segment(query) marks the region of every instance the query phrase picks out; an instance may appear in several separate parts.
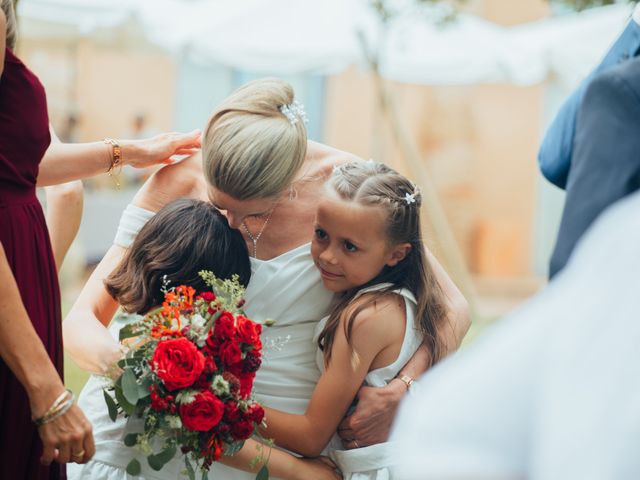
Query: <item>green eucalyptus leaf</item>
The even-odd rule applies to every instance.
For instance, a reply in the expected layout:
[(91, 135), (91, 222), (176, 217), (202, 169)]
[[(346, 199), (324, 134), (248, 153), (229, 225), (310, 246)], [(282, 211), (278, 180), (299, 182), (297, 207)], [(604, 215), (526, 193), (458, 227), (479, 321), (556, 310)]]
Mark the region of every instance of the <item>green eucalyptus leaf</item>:
[(122, 376), (122, 388), (124, 396), (128, 402), (132, 405), (136, 405), (139, 399), (139, 395), (138, 384), (134, 373), (131, 368), (128, 367), (124, 369)]
[(133, 447), (137, 442), (138, 434), (134, 433), (130, 433), (125, 436), (123, 441), (125, 445), (129, 447)]
[(242, 448), (244, 444), (244, 441), (236, 441), (238, 442), (233, 442), (225, 446), (224, 450), (223, 455), (228, 456), (232, 456), (239, 452)]
[(129, 475), (136, 476), (140, 475), (141, 471), (141, 467), (140, 462), (136, 459), (132, 459), (129, 463), (126, 468), (126, 471)]
[(259, 471), (256, 476), (256, 480), (268, 480), (269, 478), (269, 471), (266, 465), (263, 465), (261, 469)]
[(105, 390), (103, 390), (103, 392), (106, 404), (107, 404), (109, 416), (112, 421), (115, 422), (117, 417), (118, 409), (116, 404), (114, 400), (109, 393)]
[(125, 339), (135, 337), (140, 335), (140, 333), (136, 331), (135, 330), (135, 325), (133, 324), (128, 324), (130, 325), (126, 325), (120, 329), (119, 334), (119, 340), (120, 342), (124, 340)]
[(154, 455), (151, 455), (147, 457), (148, 462), (151, 468), (157, 471), (161, 470), (163, 466), (173, 459), (176, 453), (177, 449), (175, 445), (170, 446), (158, 454)]
[(125, 397), (123, 393), (122, 387), (116, 383), (115, 394), (116, 400), (121, 408), (126, 414), (130, 416), (134, 414), (135, 410), (135, 405), (130, 404)]
[(187, 472), (189, 479), (190, 480), (195, 480), (195, 472), (193, 467), (191, 464), (187, 455), (185, 455), (185, 463)]

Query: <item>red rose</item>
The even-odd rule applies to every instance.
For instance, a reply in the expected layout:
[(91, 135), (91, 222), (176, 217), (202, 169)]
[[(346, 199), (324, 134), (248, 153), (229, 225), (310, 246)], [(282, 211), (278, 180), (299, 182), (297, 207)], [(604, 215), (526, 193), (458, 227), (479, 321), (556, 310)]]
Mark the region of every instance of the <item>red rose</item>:
[(258, 404), (254, 402), (248, 409), (245, 413), (245, 418), (259, 425), (262, 421), (265, 413), (263, 407)]
[(225, 421), (231, 424), (236, 422), (240, 420), (242, 414), (238, 407), (237, 403), (234, 401), (227, 401), (224, 406), (224, 417)]
[(255, 373), (242, 374), (239, 378), (240, 382), (240, 398), (248, 398), (251, 393), (253, 386), (253, 382), (255, 377)]
[(238, 337), (241, 342), (253, 346), (257, 349), (261, 349), (262, 347), (260, 336), (262, 329), (261, 325), (241, 315), (237, 315), (237, 327)]
[(212, 356), (209, 356), (205, 357), (205, 363), (204, 372), (207, 374), (211, 374), (215, 372), (218, 368), (213, 357)]
[(254, 429), (253, 425), (250, 421), (244, 420), (234, 423), (231, 427), (231, 433), (233, 437), (237, 440), (245, 440), (249, 438), (253, 433)]
[(158, 343), (152, 361), (152, 365), (154, 370), (158, 376), (164, 383), (169, 391), (187, 387), (193, 384), (203, 371), (205, 363), (205, 359), (203, 355), (192, 342), (183, 337), (181, 338), (164, 340)]
[(222, 342), (211, 334), (208, 335), (206, 342), (206, 348), (211, 354), (212, 355), (218, 355), (219, 347)]
[(233, 340), (228, 340), (220, 346), (219, 351), (219, 355), (220, 359), (225, 366), (233, 365), (241, 362), (242, 358), (242, 353), (239, 346), (237, 342)]
[(203, 292), (198, 296), (208, 303), (213, 301), (216, 299), (216, 295), (213, 292), (207, 291)]
[(233, 338), (236, 329), (235, 322), (233, 315), (228, 312), (223, 312), (218, 318), (215, 323), (214, 336), (219, 339), (229, 339)]
[(197, 431), (208, 431), (218, 424), (222, 417), (224, 410), (224, 405), (211, 391), (205, 391), (196, 395), (194, 401), (188, 404), (184, 404), (180, 406), (180, 416), (185, 427), (190, 430)]

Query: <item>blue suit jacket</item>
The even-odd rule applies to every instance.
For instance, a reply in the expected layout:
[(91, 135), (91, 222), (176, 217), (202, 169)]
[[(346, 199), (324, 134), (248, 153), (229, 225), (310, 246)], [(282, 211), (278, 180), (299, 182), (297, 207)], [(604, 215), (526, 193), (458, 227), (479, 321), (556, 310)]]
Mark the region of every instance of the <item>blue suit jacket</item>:
[(546, 132), (539, 151), (538, 158), (540, 168), (543, 175), (552, 183), (562, 189), (566, 187), (567, 179), (571, 164), (576, 126), (576, 117), (587, 88), (595, 76), (601, 73), (623, 61), (635, 56), (640, 49), (640, 26), (632, 19), (623, 32), (610, 49), (601, 63), (580, 85), (564, 103)]
[(575, 142), (566, 188), (567, 194), (557, 242), (551, 259), (550, 272), (551, 277), (565, 266), (577, 242), (602, 211), (615, 202), (640, 189), (640, 55), (616, 66), (595, 77), (588, 87), (577, 118)]

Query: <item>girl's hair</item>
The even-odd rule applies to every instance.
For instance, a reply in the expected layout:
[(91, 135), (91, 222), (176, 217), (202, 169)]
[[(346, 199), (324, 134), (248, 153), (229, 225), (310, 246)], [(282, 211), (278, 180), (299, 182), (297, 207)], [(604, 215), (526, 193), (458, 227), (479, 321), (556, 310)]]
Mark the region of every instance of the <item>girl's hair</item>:
[(307, 134), (303, 117), (294, 113), (296, 121), (292, 121), (281, 111), (281, 107), (293, 105), (294, 91), (290, 84), (275, 78), (267, 78), (248, 83), (231, 94), (213, 113), (204, 132), (203, 149), (204, 172), (209, 184), (234, 198), (244, 200), (277, 196), (291, 185), (304, 160), (307, 146)]
[[(426, 256), (421, 234), (420, 214), (421, 198), (420, 192), (409, 180), (384, 164), (370, 161), (351, 163), (335, 168), (327, 187), (341, 199), (365, 206), (377, 206), (388, 212), (385, 231), (390, 246), (408, 242), (412, 246), (406, 257), (393, 267), (385, 266), (377, 276), (366, 284), (342, 293), (333, 307), (328, 320), (317, 342), (324, 353), (325, 363), (330, 361), (333, 343), (342, 315), (348, 315), (344, 328), (348, 343), (351, 345), (353, 323), (357, 315), (367, 307), (394, 290), (405, 288), (412, 292), (417, 300), (416, 327), (421, 331), (431, 355), (430, 364), (437, 362), (445, 354), (439, 333), (447, 313), (445, 297)], [(367, 294), (350, 309), (350, 304), (360, 289), (387, 282), (392, 285)]]
[(13, 51), (15, 47), (17, 39), (17, 24), (15, 12), (15, 0), (0, 0), (0, 7), (4, 13), (6, 17), (6, 47)]
[(197, 272), (204, 270), (212, 271), (218, 278), (225, 279), (237, 274), (243, 287), (248, 284), (251, 272), (248, 251), (244, 240), (239, 232), (230, 228), (225, 217), (209, 203), (190, 199), (181, 199), (172, 202), (159, 211), (142, 229), (118, 266), (104, 282), (108, 292), (127, 312), (144, 314), (152, 308), (162, 304), (164, 297), (162, 290), (164, 275), (170, 282), (170, 286), (188, 285), (200, 292), (209, 289)]

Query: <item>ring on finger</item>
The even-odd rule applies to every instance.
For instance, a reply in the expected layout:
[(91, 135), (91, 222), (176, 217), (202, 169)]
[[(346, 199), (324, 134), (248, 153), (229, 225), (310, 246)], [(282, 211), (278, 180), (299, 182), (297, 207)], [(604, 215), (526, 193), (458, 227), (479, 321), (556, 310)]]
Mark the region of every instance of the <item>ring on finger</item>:
[(360, 447), (356, 439), (353, 440), (354, 445), (356, 448), (360, 448)]
[(83, 458), (85, 454), (85, 450), (82, 450), (78, 452), (73, 452), (71, 453), (71, 457), (75, 459), (81, 459)]

